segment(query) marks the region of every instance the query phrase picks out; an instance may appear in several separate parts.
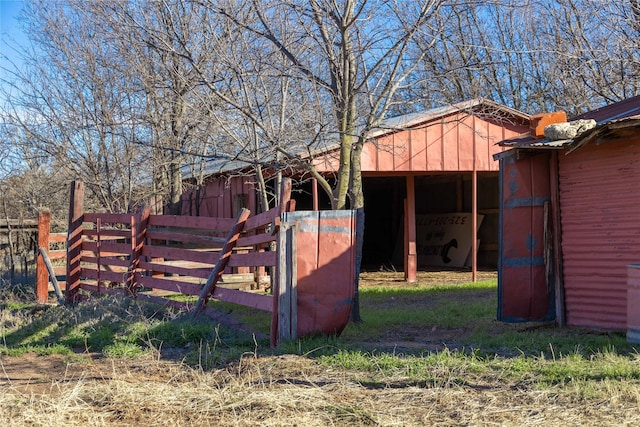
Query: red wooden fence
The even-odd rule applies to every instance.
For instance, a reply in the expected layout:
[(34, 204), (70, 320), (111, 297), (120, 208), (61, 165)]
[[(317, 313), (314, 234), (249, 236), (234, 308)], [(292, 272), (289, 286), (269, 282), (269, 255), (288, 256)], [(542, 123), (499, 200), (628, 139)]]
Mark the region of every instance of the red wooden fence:
[[(312, 333), (339, 333), (347, 323), (354, 280), (353, 258), (355, 221), (352, 212), (302, 213), (289, 219), (286, 214), (294, 210), (290, 180), (284, 180), (280, 205), (266, 212), (252, 216), (243, 208), (236, 218), (219, 218), (163, 215), (150, 215), (148, 208), (134, 214), (82, 213), (83, 186), (73, 184), (67, 247), (65, 301), (74, 302), (91, 294), (120, 293), (198, 312), (206, 309), (208, 298), (247, 306), (272, 313), (271, 340), (273, 345), (280, 341)], [(225, 273), (249, 270), (254, 272), (253, 284), (260, 284), (258, 275), (275, 266), (274, 285), (271, 294), (259, 289), (243, 290), (225, 283)], [(49, 234), (48, 213), (41, 214), (39, 245), (54, 260), (62, 260), (64, 252), (50, 250), (50, 243), (62, 240)], [(44, 266), (47, 256), (39, 256), (37, 295), (40, 302), (47, 302), (49, 276)], [(197, 306), (166, 297), (172, 295), (199, 296)], [(301, 233), (304, 249), (296, 244), (296, 232)], [(305, 307), (305, 300), (312, 305), (300, 312), (300, 304)], [(329, 232), (327, 239), (319, 237), (319, 232)], [(321, 302), (321, 308), (313, 306), (313, 301)], [(304, 296), (298, 303), (297, 292)], [(54, 274), (63, 273), (59, 267)]]
[[(52, 267), (56, 276), (66, 276), (66, 263), (67, 253), (66, 248), (60, 249), (63, 243), (66, 244), (67, 238), (67, 233), (50, 233), (50, 212), (47, 210), (43, 210), (39, 212), (38, 221), (38, 247), (44, 249), (48, 255), (49, 259), (52, 263)], [(49, 281), (49, 274), (45, 265), (45, 261), (40, 254), (37, 259), (36, 276), (36, 298), (39, 303), (44, 303), (48, 302)], [(65, 282), (59, 282), (60, 287), (65, 289)]]
[[(263, 290), (245, 291), (226, 285), (224, 272), (229, 273), (251, 269), (255, 275), (252, 279), (256, 284), (260, 282), (258, 275), (268, 267), (275, 267), (278, 260), (277, 251), (271, 250), (277, 240), (280, 214), (294, 209), (295, 203), (290, 199), (291, 186), (288, 180), (283, 183), (281, 205), (263, 213), (249, 217), (249, 211), (243, 210), (241, 219), (156, 215), (150, 215), (148, 208), (134, 214), (83, 213), (82, 209), (83, 185), (76, 183), (72, 186), (69, 231), (63, 235), (49, 233), (49, 211), (42, 211), (39, 220), (39, 244), (56, 266), (66, 257), (66, 266), (53, 267), (56, 275), (66, 276), (66, 282), (60, 282), (67, 302), (74, 302), (88, 293), (123, 293), (182, 308), (193, 309), (193, 303), (178, 302), (165, 297), (178, 294), (200, 296), (206, 285), (205, 303), (209, 297), (276, 313), (277, 300)], [(38, 302), (48, 302), (49, 274), (44, 264), (46, 256), (41, 255), (38, 260), (36, 291)], [(50, 244), (67, 241), (67, 251), (52, 250)], [(272, 325), (272, 344), (278, 340), (276, 333), (277, 323), (276, 319)], [(235, 225), (237, 230), (234, 238), (230, 240), (228, 233)]]

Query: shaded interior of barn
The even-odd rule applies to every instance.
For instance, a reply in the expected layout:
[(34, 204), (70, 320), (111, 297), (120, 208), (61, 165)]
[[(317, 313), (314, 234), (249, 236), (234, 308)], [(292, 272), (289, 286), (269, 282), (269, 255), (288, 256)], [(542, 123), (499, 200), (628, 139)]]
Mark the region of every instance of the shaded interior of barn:
[[(403, 255), (404, 235), (404, 201), (406, 197), (406, 176), (390, 175), (388, 176), (363, 176), (363, 186), (365, 201), (365, 231), (362, 266), (362, 270), (390, 270), (403, 271), (404, 267)], [(472, 173), (468, 172), (419, 175), (415, 175), (415, 200), (417, 216), (433, 214), (472, 213)], [(478, 232), (478, 267), (484, 269), (496, 269), (498, 260), (499, 197), (498, 172), (478, 172), (477, 191), (478, 214), (482, 216)], [(293, 196), (296, 200), (296, 210), (313, 210), (312, 181), (307, 181), (296, 186)], [(328, 196), (318, 188), (318, 209), (330, 209), (330, 202)], [(418, 255), (418, 268), (431, 267)], [(422, 238), (418, 234), (418, 242)]]

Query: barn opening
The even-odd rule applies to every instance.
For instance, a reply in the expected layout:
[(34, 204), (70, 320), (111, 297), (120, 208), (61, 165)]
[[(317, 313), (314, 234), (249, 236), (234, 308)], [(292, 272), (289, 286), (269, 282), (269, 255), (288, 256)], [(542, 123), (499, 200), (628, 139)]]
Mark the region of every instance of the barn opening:
[[(404, 201), (406, 197), (406, 176), (386, 176), (384, 177), (365, 177), (363, 181), (365, 200), (365, 230), (363, 254), (363, 270), (375, 270), (386, 269), (402, 271), (404, 267), (403, 256), (404, 234)], [(441, 236), (427, 236), (434, 230), (420, 225), (435, 215), (439, 216), (459, 213), (472, 214), (472, 173), (440, 173), (442, 174), (415, 175), (415, 199), (418, 260), (418, 269), (444, 265), (431, 262), (432, 258), (427, 256), (429, 237), (437, 239)], [(484, 269), (496, 269), (498, 260), (499, 193), (497, 172), (479, 172), (477, 193), (479, 222), (478, 235), (478, 267)], [(466, 242), (456, 242), (460, 250), (467, 246), (470, 255), (470, 246), (471, 232), (469, 231)], [(470, 259), (465, 256), (465, 267), (471, 267)]]

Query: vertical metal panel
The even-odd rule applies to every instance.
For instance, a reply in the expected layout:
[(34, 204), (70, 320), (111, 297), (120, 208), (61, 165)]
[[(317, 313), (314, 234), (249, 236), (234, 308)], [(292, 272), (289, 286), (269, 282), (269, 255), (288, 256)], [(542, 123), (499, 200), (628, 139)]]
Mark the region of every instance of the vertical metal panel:
[(446, 170), (459, 171), (459, 154), (458, 131), (457, 117), (450, 117), (445, 119), (444, 118), (440, 125), (443, 128), (441, 141), (443, 154), (441, 170)]
[[(361, 167), (362, 171), (373, 171), (377, 170), (377, 149), (370, 144), (365, 144), (362, 151), (361, 158)], [(321, 168), (317, 168), (320, 170), (325, 170), (327, 169)]]
[(376, 171), (393, 171), (394, 141), (393, 134), (389, 134), (391, 135), (386, 135), (379, 138), (376, 143), (375, 146), (371, 143), (365, 144), (369, 147), (372, 147), (372, 149), (376, 149), (377, 153), (377, 158)]
[(496, 145), (499, 140), (491, 139), (490, 128), (495, 126), (480, 118), (474, 117), (473, 125), (474, 133), (476, 139), (475, 148), (475, 169), (483, 171), (494, 170), (498, 170), (499, 163), (493, 160), (492, 156), (493, 152), (499, 152), (503, 150), (503, 148)]
[(569, 325), (616, 329), (626, 329), (626, 265), (640, 261), (640, 141), (636, 137), (633, 141), (611, 142), (601, 145), (588, 145), (559, 159), (559, 172), (563, 261), (566, 321)]
[(282, 214), (282, 222), (296, 225), (297, 293), (297, 336), (302, 336), (320, 332), (331, 334), (340, 333), (349, 321), (351, 304), (355, 289), (355, 211), (342, 211), (299, 211)]
[(549, 173), (549, 159), (547, 153), (516, 160), (515, 154), (501, 159), (500, 172), (501, 201), (498, 300), (498, 319), (509, 322), (550, 320), (554, 317), (553, 303), (553, 293), (547, 281), (544, 256), (545, 244), (545, 231), (544, 204), (550, 200)]
[[(470, 171), (474, 169), (475, 157), (475, 140), (477, 136), (474, 122), (475, 116), (468, 116), (464, 117), (459, 117), (457, 137), (457, 143), (459, 148), (458, 153), (458, 170)], [(480, 137), (478, 138), (477, 145), (481, 145)]]
[(411, 160), (413, 149), (412, 145), (413, 141), (412, 135), (416, 132), (412, 130), (396, 133), (392, 135), (393, 147), (393, 171), (411, 171)]
[(640, 264), (631, 264), (627, 266), (627, 319), (626, 323), (627, 327), (627, 341), (636, 344), (640, 344)]
[(442, 141), (443, 137), (443, 131), (442, 124), (438, 123), (425, 127), (427, 146), (427, 171), (439, 171), (443, 170), (443, 145)]
[(410, 170), (415, 171), (427, 171), (427, 130), (421, 127), (419, 127), (412, 131), (411, 138), (411, 142), (412, 146), (411, 151)]

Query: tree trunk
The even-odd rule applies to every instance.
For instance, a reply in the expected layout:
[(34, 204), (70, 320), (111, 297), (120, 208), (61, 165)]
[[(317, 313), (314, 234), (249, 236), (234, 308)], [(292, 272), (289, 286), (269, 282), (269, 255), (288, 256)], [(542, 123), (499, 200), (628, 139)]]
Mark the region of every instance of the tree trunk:
[(171, 215), (181, 215), (182, 178), (179, 161), (172, 161), (169, 166), (170, 182), (170, 188), (168, 208)]
[(258, 186), (259, 198), (261, 207), (261, 211), (264, 212), (268, 211), (270, 207), (269, 206), (268, 196), (263, 172), (261, 164), (255, 167), (256, 174), (258, 181)]
[(337, 185), (335, 189), (334, 200), (332, 204), (332, 209), (346, 209), (346, 204), (349, 186), (351, 171), (351, 142), (352, 136), (345, 133), (341, 134), (340, 163), (338, 171)]
[(352, 152), (351, 167), (352, 167), (351, 180), (351, 184), (352, 208), (356, 210), (356, 248), (355, 271), (355, 290), (352, 302), (352, 308), (350, 317), (353, 322), (362, 322), (359, 303), (359, 277), (361, 268), (363, 248), (365, 225), (364, 199), (361, 169), (361, 156), (363, 143), (359, 142)]
[(8, 238), (8, 242), (10, 257), (10, 279), (13, 283), (15, 276), (15, 250), (12, 235), (13, 232), (9, 217), (6, 198), (3, 198), (3, 207), (6, 220), (7, 224)]

